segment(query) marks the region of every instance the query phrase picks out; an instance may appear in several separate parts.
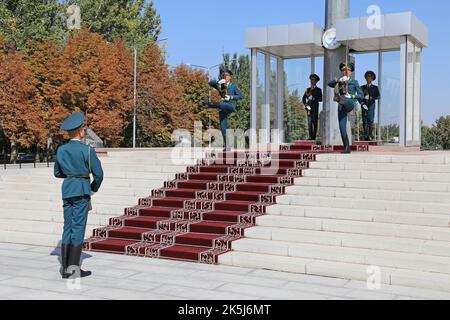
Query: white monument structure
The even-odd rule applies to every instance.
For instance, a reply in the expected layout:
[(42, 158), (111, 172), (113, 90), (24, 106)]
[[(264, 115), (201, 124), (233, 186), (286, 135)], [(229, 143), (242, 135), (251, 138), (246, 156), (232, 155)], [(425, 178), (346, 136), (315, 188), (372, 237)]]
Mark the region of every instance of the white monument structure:
[[(289, 142), (289, 133), (297, 128), (286, 126), (289, 119), (285, 105), (286, 95), (297, 90), (297, 94), (301, 97), (309, 84), (308, 78), (311, 73), (318, 73), (322, 80), (320, 84), (324, 91), (323, 111), (321, 116), (320, 129), (322, 143), (329, 145), (341, 144), (337, 116), (337, 107), (333, 99), (333, 90), (327, 87), (328, 81), (340, 75), (339, 64), (346, 61), (346, 55), (349, 51), (349, 61), (354, 61), (358, 72), (358, 63), (359, 59), (370, 57), (373, 63), (371, 67), (377, 74), (382, 97), (378, 104), (376, 122), (378, 140), (387, 145), (393, 145), (401, 147), (419, 147), (421, 143), (421, 73), (422, 49), (428, 47), (428, 29), (412, 12), (356, 17), (349, 17), (349, 0), (326, 0), (326, 28), (314, 23), (308, 23), (248, 28), (246, 32), (246, 46), (251, 49), (252, 67), (252, 81), (251, 128), (257, 130), (258, 135), (252, 134), (251, 145)], [(283, 134), (271, 135), (273, 129), (283, 130)]]

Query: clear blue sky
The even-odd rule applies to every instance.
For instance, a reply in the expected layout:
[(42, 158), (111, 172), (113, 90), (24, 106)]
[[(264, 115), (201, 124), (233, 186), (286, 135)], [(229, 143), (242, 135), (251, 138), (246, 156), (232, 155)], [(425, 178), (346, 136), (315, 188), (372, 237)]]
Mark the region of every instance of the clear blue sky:
[[(169, 37), (168, 52), (169, 56), (168, 63), (173, 64), (186, 63), (211, 66), (221, 62), (222, 50), (226, 52), (249, 53), (244, 44), (245, 28), (253, 26), (257, 26), (309, 22), (315, 22), (324, 26), (324, 0), (229, 0), (225, 1), (199, 0), (182, 1), (178, 0), (154, 0), (155, 5), (162, 18), (163, 33), (162, 37)], [(374, 4), (380, 6), (383, 13), (412, 11), (428, 26), (430, 35), (430, 47), (424, 50), (423, 73), (423, 94), (422, 113), (425, 124), (430, 124), (441, 115), (450, 115), (450, 85), (449, 81), (450, 73), (450, 41), (448, 20), (450, 11), (450, 1), (443, 0), (351, 0), (351, 16), (359, 16), (366, 15), (367, 7)]]

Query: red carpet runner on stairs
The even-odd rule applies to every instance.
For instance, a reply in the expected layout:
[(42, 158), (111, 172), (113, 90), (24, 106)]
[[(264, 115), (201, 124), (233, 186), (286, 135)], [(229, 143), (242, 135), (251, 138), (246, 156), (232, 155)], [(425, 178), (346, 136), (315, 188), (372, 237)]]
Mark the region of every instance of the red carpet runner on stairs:
[[(166, 182), (164, 188), (153, 191), (150, 197), (139, 200), (139, 206), (125, 209), (125, 216), (110, 219), (110, 226), (94, 230), (93, 238), (85, 240), (84, 249), (88, 251), (115, 253), (154, 258), (162, 258), (192, 261), (211, 264), (217, 263), (218, 256), (232, 250), (232, 242), (243, 237), (245, 229), (255, 226), (256, 217), (266, 214), (266, 207), (276, 203), (276, 197), (283, 194), (286, 187), (294, 184), (294, 179), (302, 176), (302, 171), (309, 168), (309, 162), (315, 161), (317, 153), (331, 153), (343, 151), (341, 146), (323, 146), (308, 142), (299, 142), (294, 144), (281, 146), (279, 152), (249, 152), (251, 151), (209, 153), (198, 165), (189, 167), (186, 173), (177, 174), (176, 180)], [(352, 147), (353, 151), (368, 151), (368, 144), (358, 144)]]

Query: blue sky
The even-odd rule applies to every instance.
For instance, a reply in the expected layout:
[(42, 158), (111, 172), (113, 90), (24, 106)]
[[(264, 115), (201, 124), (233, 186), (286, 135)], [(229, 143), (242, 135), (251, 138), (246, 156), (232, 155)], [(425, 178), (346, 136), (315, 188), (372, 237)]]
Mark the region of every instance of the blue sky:
[[(163, 32), (162, 37), (168, 37), (168, 63), (172, 64), (187, 63), (208, 66), (212, 66), (221, 62), (222, 51), (229, 52), (250, 53), (245, 47), (244, 40), (245, 31), (246, 27), (307, 22), (315, 22), (324, 26), (324, 0), (229, 0), (225, 1), (197, 0), (182, 1), (178, 0), (154, 0), (155, 6), (162, 18)], [(424, 50), (423, 71), (423, 98), (422, 109), (423, 119), (426, 124), (430, 124), (441, 115), (450, 115), (449, 81), (450, 73), (450, 47), (449, 26), (446, 22), (450, 15), (450, 2), (446, 0), (351, 0), (351, 16), (359, 16), (366, 15), (367, 7), (374, 4), (380, 6), (383, 13), (412, 11), (428, 26), (430, 34), (430, 47)]]

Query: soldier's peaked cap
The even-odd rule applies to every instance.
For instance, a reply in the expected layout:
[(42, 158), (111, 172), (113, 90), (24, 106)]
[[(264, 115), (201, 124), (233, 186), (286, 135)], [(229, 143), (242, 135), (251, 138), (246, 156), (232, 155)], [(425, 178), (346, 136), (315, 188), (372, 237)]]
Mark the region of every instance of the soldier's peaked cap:
[(61, 130), (68, 131), (76, 130), (77, 129), (81, 127), (85, 122), (85, 117), (82, 113), (78, 112), (74, 114), (73, 114), (64, 120), (64, 121), (61, 126)]
[(339, 67), (339, 68), (342, 72), (344, 69), (348, 69), (352, 72), (356, 71), (355, 70), (355, 65), (352, 63), (348, 63), (348, 65), (345, 63), (341, 63)]
[(320, 81), (320, 77), (316, 74), (311, 74), (310, 76), (310, 80), (315, 79), (318, 83)]
[(376, 80), (376, 76), (375, 72), (371, 71), (368, 71), (366, 72), (364, 77), (367, 79), (367, 78), (370, 74), (373, 78), (373, 80)]

